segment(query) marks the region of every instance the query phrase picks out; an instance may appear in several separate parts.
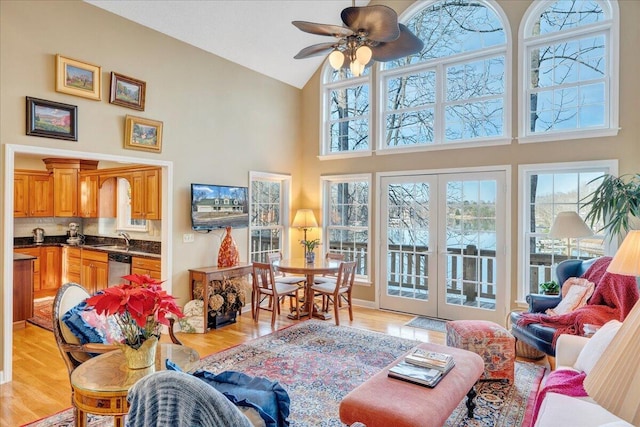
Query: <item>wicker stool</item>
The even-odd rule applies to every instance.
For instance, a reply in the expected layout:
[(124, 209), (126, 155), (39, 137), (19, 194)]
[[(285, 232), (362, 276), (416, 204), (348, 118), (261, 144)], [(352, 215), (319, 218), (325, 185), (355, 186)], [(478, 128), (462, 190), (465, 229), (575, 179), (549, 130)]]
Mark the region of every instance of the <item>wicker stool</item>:
[(474, 352), (483, 358), (485, 367), (482, 379), (486, 380), (495, 379), (506, 379), (513, 383), (514, 377), (514, 369), (516, 356), (515, 349), (515, 339), (508, 330), (493, 322), (476, 320), (447, 321), (446, 326), (447, 345)]

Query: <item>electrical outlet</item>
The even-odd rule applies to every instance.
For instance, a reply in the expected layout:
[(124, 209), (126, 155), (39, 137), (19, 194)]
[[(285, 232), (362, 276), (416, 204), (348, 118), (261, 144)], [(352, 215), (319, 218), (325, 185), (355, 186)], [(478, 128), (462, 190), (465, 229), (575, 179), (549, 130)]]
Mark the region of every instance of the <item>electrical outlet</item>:
[(194, 234), (192, 233), (186, 233), (184, 234), (183, 235), (183, 243), (193, 243), (194, 241)]

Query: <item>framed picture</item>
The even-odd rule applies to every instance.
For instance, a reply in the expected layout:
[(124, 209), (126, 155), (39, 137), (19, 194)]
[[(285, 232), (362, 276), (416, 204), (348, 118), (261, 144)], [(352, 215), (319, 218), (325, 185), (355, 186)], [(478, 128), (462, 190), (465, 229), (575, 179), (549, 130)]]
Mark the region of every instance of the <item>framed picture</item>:
[(77, 106), (40, 99), (30, 97), (26, 97), (26, 134), (28, 135), (74, 141), (77, 141)]
[(101, 67), (69, 58), (56, 54), (56, 91), (95, 100), (101, 100)]
[(145, 105), (145, 100), (146, 82), (113, 72), (111, 72), (110, 103), (130, 108), (132, 109), (144, 111)]
[(161, 152), (163, 122), (127, 115), (125, 125), (125, 138), (124, 147), (130, 149), (143, 150), (148, 151)]

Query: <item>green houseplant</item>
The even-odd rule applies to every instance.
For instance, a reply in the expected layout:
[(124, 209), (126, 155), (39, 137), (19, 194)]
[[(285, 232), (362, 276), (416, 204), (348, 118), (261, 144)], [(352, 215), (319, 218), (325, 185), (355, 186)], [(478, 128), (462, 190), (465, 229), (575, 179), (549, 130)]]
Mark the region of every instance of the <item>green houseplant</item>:
[(559, 294), (560, 287), (559, 286), (557, 282), (553, 281), (548, 281), (550, 282), (545, 282), (540, 284), (539, 287), (539, 291), (544, 294), (549, 295), (555, 295)]
[[(605, 230), (609, 234), (609, 238), (626, 233), (631, 227), (632, 218), (640, 219), (640, 174), (626, 174), (619, 177), (605, 175), (594, 191), (584, 198), (585, 206), (588, 212), (585, 218), (592, 226), (602, 220), (603, 226), (599, 231)], [(602, 179), (598, 178), (589, 183)]]

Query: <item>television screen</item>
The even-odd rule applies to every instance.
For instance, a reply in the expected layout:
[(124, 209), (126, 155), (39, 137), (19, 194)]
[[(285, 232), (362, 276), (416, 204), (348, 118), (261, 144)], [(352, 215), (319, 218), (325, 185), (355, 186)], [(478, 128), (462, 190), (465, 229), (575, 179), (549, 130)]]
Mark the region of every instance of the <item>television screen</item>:
[(191, 210), (192, 228), (195, 230), (210, 230), (230, 226), (234, 228), (243, 228), (248, 227), (249, 223), (248, 202), (248, 187), (243, 187), (225, 186), (217, 185), (197, 184), (191, 183)]

